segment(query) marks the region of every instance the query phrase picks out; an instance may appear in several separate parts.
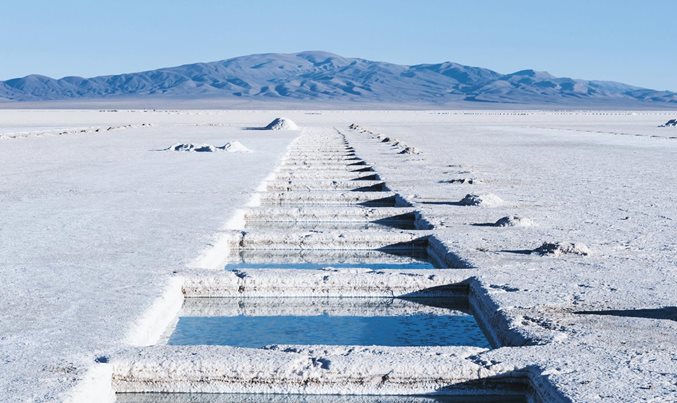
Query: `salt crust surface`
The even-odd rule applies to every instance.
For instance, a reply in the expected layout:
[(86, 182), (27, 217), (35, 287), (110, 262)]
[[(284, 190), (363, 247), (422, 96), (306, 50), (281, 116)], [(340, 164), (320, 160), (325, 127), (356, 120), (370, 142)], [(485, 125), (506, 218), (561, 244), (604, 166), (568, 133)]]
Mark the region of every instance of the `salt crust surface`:
[[(676, 141), (668, 130), (654, 127), (672, 113), (634, 112), (509, 112), (483, 113), (443, 111), (399, 116), (386, 123), (371, 115), (355, 122), (373, 132), (396, 137), (422, 151), (418, 158), (396, 157), (372, 137), (353, 131), (349, 138), (362, 157), (370, 161), (393, 191), (416, 196), (415, 204), (436, 227), (435, 232), (450, 249), (474, 266), (485, 297), (509, 320), (513, 333), (541, 341), (541, 346), (517, 349), (503, 348), (480, 354), (483, 360), (523, 365), (537, 365), (548, 382), (573, 401), (607, 400), (611, 401), (674, 400), (677, 395), (677, 344), (675, 256), (677, 252), (674, 224), (677, 217)], [(492, 193), (510, 203), (490, 209), (468, 208), (453, 203), (469, 193)], [(538, 226), (496, 228), (497, 218), (515, 215), (532, 219)], [(440, 181), (460, 175), (483, 178), (483, 183), (475, 185), (440, 185)], [(546, 243), (551, 253), (531, 253)]]
[[(488, 371), (535, 365), (543, 379), (574, 401), (607, 400), (619, 401), (675, 400), (677, 327), (665, 307), (674, 307), (676, 190), (673, 166), (677, 149), (667, 130), (655, 127), (669, 118), (665, 113), (585, 112), (552, 113), (542, 112), (329, 112), (309, 116), (300, 111), (284, 113), (307, 126), (346, 127), (351, 122), (394, 136), (421, 151), (414, 161), (409, 154), (389, 155), (376, 140), (350, 135), (361, 156), (373, 163), (393, 190), (447, 203), (417, 204), (451, 249), (474, 263), (468, 273), (478, 279), (483, 295), (508, 317), (515, 332), (544, 344), (479, 352), (473, 361)], [(252, 132), (254, 153), (230, 162), (192, 159), (190, 154), (144, 152), (180, 140), (183, 123), (221, 123), (219, 127), (200, 127), (203, 142), (222, 142), (225, 131), (270, 120), (271, 112), (169, 111), (102, 114), (92, 111), (1, 111), (0, 121), (5, 126), (84, 127), (153, 123), (153, 127), (140, 127), (106, 135), (41, 137), (3, 140), (4, 179), (0, 193), (4, 208), (0, 216), (4, 277), (0, 355), (6, 369), (0, 377), (0, 391), (15, 400), (59, 401), (95, 367), (105, 372), (106, 365), (94, 365), (94, 358), (124, 350), (128, 330), (162, 293), (175, 271), (181, 271), (213, 238), (219, 228), (274, 166), (292, 137), (265, 136), (265, 132)], [(584, 242), (594, 254), (549, 256), (515, 252), (530, 251), (547, 242)], [(465, 208), (453, 204), (480, 186), (511, 204), (490, 209)], [(495, 223), (498, 218), (515, 214), (529, 217), (540, 225), (527, 228), (495, 228), (470, 224)], [(484, 181), (470, 190), (461, 185), (445, 186), (438, 181), (467, 170)], [(245, 169), (249, 175), (223, 175)]]
[[(0, 256), (3, 286), (0, 290), (0, 360), (3, 370), (0, 376), (0, 401), (62, 401), (94, 366), (95, 360), (127, 345), (130, 330), (170, 284), (173, 271), (182, 269), (206, 247), (235, 210), (247, 202), (249, 195), (277, 164), (295, 134), (244, 131), (240, 128), (271, 119), (265, 116), (226, 115), (209, 112), (134, 112), (102, 113), (95, 111), (0, 111), (0, 126), (19, 127), (30, 133), (30, 124), (40, 127), (101, 127), (135, 125), (129, 129), (56, 136), (32, 136), (0, 140), (0, 159), (2, 166), (0, 185)], [(188, 123), (191, 138), (199, 142), (221, 144), (239, 139), (252, 147), (257, 152), (226, 155), (222, 158), (206, 158), (196, 153), (170, 153), (153, 151), (184, 140)], [(221, 127), (193, 126), (193, 123), (223, 122)]]

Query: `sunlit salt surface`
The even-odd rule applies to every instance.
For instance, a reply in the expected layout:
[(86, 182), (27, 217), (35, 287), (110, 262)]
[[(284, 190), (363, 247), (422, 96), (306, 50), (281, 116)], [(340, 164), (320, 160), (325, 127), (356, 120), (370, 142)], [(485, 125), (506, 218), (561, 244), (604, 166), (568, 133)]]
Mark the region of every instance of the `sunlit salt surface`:
[(418, 249), (380, 251), (372, 250), (239, 250), (231, 261), (225, 265), (225, 270), (258, 269), (318, 269), (330, 267), (335, 268), (364, 268), (376, 270), (395, 269), (431, 269), (443, 267), (438, 261), (429, 255), (425, 249), (417, 248)]
[(173, 345), (222, 345), (258, 348), (271, 344), (395, 346), (462, 346), (490, 347), (489, 343), (473, 317), (458, 298), (420, 298), (408, 300), (387, 298), (226, 298), (220, 299), (187, 299), (175, 329), (167, 343)]
[(512, 392), (507, 392), (503, 394), (485, 394), (457, 396), (386, 396), (334, 395), (283, 395), (261, 394), (195, 394), (173, 393), (124, 393), (116, 395), (116, 402), (121, 403), (234, 403), (261, 403), (265, 402), (276, 403), (331, 403), (335, 402), (344, 403), (524, 403), (528, 401), (523, 394)]

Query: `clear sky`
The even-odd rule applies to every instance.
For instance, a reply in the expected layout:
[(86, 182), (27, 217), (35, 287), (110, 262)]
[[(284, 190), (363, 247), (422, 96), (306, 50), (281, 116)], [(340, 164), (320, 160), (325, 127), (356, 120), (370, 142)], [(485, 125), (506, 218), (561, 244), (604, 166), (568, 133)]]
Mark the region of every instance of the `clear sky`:
[(195, 62), (214, 61), (252, 53), (324, 50), (348, 56), (405, 64), (431, 63), (449, 61), (490, 68), (502, 74), (528, 68), (548, 71), (555, 75), (579, 78), (612, 80), (657, 89), (677, 90), (677, 0), (544, 0), (538, 1), (464, 0), (364, 0), (324, 1), (280, 0), (276, 1), (176, 0), (3, 0), (0, 9), (0, 80), (36, 73), (57, 77), (69, 75), (89, 76), (138, 71)]

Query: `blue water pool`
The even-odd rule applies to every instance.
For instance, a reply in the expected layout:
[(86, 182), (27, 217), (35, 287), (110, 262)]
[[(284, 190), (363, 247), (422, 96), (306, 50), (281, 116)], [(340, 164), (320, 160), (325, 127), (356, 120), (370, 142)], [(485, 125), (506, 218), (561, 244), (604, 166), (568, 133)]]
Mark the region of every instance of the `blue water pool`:
[(190, 302), (180, 317), (173, 333), (167, 343), (173, 345), (222, 345), (258, 348), (271, 344), (330, 345), (427, 346), (464, 346), (491, 347), (472, 315), (460, 307), (448, 306), (437, 301), (422, 303), (392, 299), (323, 299), (316, 303), (311, 300), (249, 298), (244, 300), (225, 299), (218, 303), (207, 300)]
[(440, 263), (428, 254), (426, 249), (419, 249), (380, 251), (376, 250), (250, 250), (238, 251), (232, 262), (225, 264), (225, 270), (257, 269), (318, 269), (327, 267), (340, 268), (366, 268), (375, 270), (394, 269), (432, 269), (441, 267)]

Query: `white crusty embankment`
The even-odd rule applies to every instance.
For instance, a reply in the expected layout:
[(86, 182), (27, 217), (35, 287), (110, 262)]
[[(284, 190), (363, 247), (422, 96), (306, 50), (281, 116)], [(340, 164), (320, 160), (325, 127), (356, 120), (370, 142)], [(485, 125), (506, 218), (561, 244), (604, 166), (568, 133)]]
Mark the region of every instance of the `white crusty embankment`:
[(465, 283), (473, 273), (468, 270), (444, 270), (433, 272), (416, 270), (336, 269), (328, 268), (317, 270), (271, 269), (263, 270), (255, 269), (234, 271), (211, 274), (201, 271), (188, 271), (183, 274), (185, 281), (183, 288), (184, 296), (192, 298), (243, 297), (366, 297), (440, 296), (467, 290)]
[(336, 346), (304, 346), (276, 345), (261, 349), (251, 349), (217, 346), (157, 346), (141, 349), (133, 349), (117, 357), (113, 363), (113, 387), (119, 392), (235, 393), (322, 394), (343, 394), (348, 390), (354, 394), (375, 394), (379, 395), (478, 392), (490, 392), (480, 387), (480, 380), (505, 375), (504, 383), (519, 383), (523, 374), (515, 373), (515, 368), (496, 366), (488, 369), (472, 358), (486, 349), (471, 347), (437, 347), (411, 348)]

